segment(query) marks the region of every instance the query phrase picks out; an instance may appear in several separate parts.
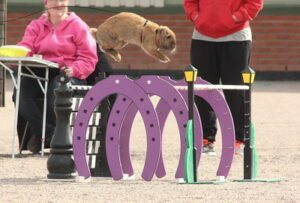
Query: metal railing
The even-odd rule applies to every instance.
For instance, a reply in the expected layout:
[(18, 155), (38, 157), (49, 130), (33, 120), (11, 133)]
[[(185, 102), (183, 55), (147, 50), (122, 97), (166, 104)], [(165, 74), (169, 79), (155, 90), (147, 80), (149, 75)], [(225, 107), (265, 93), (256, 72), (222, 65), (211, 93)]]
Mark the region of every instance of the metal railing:
[(165, 3), (165, 0), (70, 0), (70, 5), (73, 6), (77, 5), (80, 6), (89, 6), (102, 7), (107, 6), (114, 7), (118, 7), (122, 6), (127, 7), (133, 7), (137, 6), (138, 7), (152, 7), (150, 6), (159, 7), (164, 7)]

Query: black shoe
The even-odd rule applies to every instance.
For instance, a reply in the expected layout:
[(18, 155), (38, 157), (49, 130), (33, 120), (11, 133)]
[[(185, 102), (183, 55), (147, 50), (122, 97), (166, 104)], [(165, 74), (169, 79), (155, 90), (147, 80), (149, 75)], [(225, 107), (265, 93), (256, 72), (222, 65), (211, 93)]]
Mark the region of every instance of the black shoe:
[(45, 137), (45, 148), (51, 148), (50, 145), (51, 142), (54, 135), (55, 127), (49, 127), (48, 125), (47, 131)]
[(34, 154), (38, 153), (41, 149), (41, 142), (40, 138), (35, 137), (37, 136), (32, 136), (28, 142), (27, 145), (27, 149)]
[(209, 143), (204, 143), (202, 151), (202, 155), (207, 155), (205, 154), (212, 156), (216, 155), (216, 153), (214, 149), (214, 143), (208, 142)]
[(51, 141), (53, 136), (46, 136), (45, 141), (45, 148), (51, 148), (50, 145)]

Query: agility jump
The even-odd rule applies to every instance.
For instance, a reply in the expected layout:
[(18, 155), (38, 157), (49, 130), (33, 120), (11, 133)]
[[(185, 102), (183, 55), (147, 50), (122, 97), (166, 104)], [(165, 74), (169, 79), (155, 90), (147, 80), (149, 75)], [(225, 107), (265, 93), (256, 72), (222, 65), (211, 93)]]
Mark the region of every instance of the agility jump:
[[(129, 138), (131, 125), (126, 131), (122, 127), (124, 123), (131, 124), (134, 117), (136, 110), (140, 111), (144, 121), (147, 134), (147, 151), (145, 164), (142, 176), (144, 180), (150, 181), (155, 173), (159, 177), (163, 177), (165, 173), (162, 156), (161, 140), (162, 136), (161, 134), (165, 120), (171, 109), (174, 112), (179, 128), (181, 138), (181, 150), (179, 162), (175, 178), (184, 178), (183, 168), (185, 145), (185, 136), (183, 136), (187, 124), (181, 120), (187, 121), (187, 113), (186, 97), (187, 93), (183, 88), (186, 82), (182, 81), (173, 81), (167, 77), (151, 76), (144, 76), (139, 80), (131, 80), (124, 76), (111, 76), (92, 87), (83, 100), (77, 115), (74, 127), (73, 141), (74, 159), (79, 176), (89, 178), (90, 174), (85, 157), (85, 137), (87, 126), (94, 107), (104, 98), (112, 94), (119, 94), (120, 96), (111, 112), (106, 133), (107, 137), (106, 142), (107, 158), (112, 175), (115, 180), (123, 179), (124, 174), (133, 174), (129, 153)], [(222, 137), (222, 153), (217, 176), (227, 178), (230, 169), (234, 153), (234, 145), (235, 137), (234, 128), (230, 111), (219, 88), (204, 90), (196, 90), (195, 93), (209, 102), (215, 111), (220, 122)], [(195, 115), (197, 121), (195, 142), (198, 150), (197, 157), (197, 164), (200, 160), (202, 147), (202, 129), (198, 112)], [(155, 111), (149, 97), (154, 94), (162, 97)], [(205, 81), (198, 79), (195, 84), (210, 85)], [(161, 115), (161, 109), (166, 111)], [(171, 103), (176, 103), (176, 108)], [(127, 132), (123, 134), (120, 132)]]

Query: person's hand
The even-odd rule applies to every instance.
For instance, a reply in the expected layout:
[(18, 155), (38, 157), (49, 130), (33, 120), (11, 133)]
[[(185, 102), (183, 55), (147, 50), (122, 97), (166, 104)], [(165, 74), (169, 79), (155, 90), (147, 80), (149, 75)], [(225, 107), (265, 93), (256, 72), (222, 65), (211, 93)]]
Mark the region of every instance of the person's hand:
[(238, 22), (238, 20), (236, 16), (234, 15), (232, 15), (232, 19), (233, 18), (235, 22)]
[(73, 71), (71, 67), (65, 66), (63, 69), (63, 70), (66, 74), (67, 77), (71, 78), (73, 75)]

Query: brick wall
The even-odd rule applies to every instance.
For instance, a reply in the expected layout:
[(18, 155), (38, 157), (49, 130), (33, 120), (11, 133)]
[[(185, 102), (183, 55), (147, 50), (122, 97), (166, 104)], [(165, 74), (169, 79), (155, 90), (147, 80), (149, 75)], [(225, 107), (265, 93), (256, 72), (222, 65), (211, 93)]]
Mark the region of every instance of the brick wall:
[[(266, 71), (300, 71), (300, 16), (271, 16), (259, 16), (256, 20), (252, 22), (253, 38), (253, 48), (251, 65), (255, 70)], [(113, 63), (113, 67), (116, 69), (183, 69), (189, 62), (189, 56), (190, 40), (193, 27), (191, 23), (186, 20), (184, 15), (160, 15), (148, 14), (143, 16), (160, 24), (169, 26), (177, 34), (177, 50), (171, 57), (171, 62), (167, 64), (163, 64), (148, 56), (138, 47), (130, 45), (123, 49), (122, 52), (123, 59), (121, 63)], [(8, 22), (7, 44), (15, 44), (20, 40), (26, 26), (33, 17), (32, 17), (15, 21)], [(105, 19), (111, 15), (97, 14), (78, 14), (91, 27), (95, 27), (101, 23)], [(8, 13), (8, 19), (16, 18), (26, 15), (26, 13), (17, 13), (19, 14)]]

